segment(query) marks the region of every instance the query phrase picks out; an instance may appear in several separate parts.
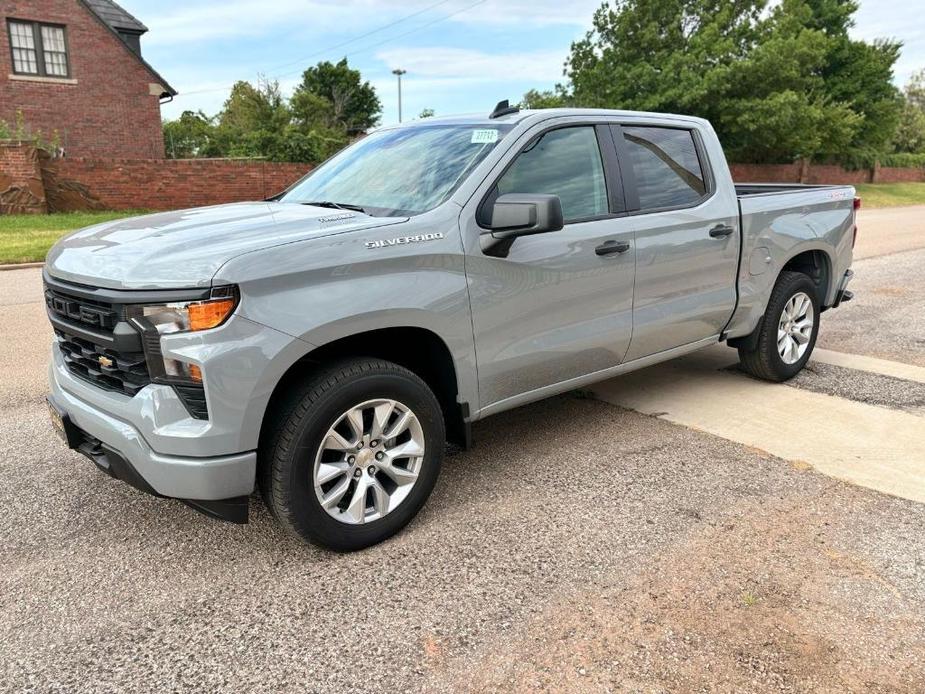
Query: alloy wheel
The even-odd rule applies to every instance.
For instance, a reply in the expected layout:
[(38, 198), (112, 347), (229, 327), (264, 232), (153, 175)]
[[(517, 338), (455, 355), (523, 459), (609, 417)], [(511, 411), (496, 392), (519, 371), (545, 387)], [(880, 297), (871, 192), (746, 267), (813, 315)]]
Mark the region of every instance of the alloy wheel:
[(425, 443), (422, 425), (414, 412), (400, 402), (389, 399), (375, 399), (360, 403), (340, 415), (325, 435), (316, 456), (313, 472), (313, 484), (318, 501), (329, 515), (346, 524), (364, 524), (381, 518), (393, 511), (405, 500), (417, 481), (425, 453)]
[(814, 311), (811, 299), (805, 292), (799, 292), (787, 301), (780, 316), (777, 335), (777, 345), (778, 353), (785, 364), (791, 365), (799, 361), (805, 354), (812, 336), (814, 324)]

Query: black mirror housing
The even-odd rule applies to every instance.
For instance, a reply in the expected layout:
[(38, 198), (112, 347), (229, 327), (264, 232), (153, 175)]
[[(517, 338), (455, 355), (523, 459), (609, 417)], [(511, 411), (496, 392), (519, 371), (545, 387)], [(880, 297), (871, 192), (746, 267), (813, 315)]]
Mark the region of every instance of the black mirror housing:
[(499, 196), (493, 203), (489, 228), (480, 238), (481, 250), (487, 255), (497, 257), (506, 257), (512, 244), (518, 237), (561, 230), (565, 226), (560, 199), (557, 195), (512, 193)]
[(557, 195), (537, 194), (521, 194), (513, 193), (499, 196), (494, 203), (490, 223), (491, 234), (496, 240), (561, 230), (565, 226), (560, 199)]

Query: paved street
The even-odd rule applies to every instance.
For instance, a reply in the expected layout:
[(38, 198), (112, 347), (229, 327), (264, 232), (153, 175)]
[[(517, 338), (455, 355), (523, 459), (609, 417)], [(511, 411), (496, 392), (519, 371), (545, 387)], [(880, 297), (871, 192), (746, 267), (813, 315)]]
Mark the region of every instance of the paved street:
[(340, 556), (300, 545), (280, 532), (257, 501), (248, 527), (216, 523), (175, 502), (150, 498), (98, 473), (87, 460), (64, 449), (49, 427), (43, 402), (50, 331), (44, 318), (39, 270), (0, 272), (0, 563), (0, 692), (211, 691), (611, 691), (925, 691), (925, 295), (925, 207), (862, 212), (853, 302), (823, 315), (819, 356), (802, 375), (787, 385), (758, 383), (735, 369), (734, 352), (723, 347), (495, 417), (475, 426), (476, 449), (449, 458), (434, 495), (419, 518), (399, 537), (362, 553)]

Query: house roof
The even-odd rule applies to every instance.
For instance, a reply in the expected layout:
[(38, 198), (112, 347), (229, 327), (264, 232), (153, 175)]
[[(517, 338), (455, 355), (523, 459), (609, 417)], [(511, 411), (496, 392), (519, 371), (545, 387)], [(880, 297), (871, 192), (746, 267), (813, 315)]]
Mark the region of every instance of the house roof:
[(147, 27), (123, 8), (111, 0), (85, 0), (85, 4), (101, 19), (108, 25), (115, 30), (125, 30), (133, 32), (143, 33), (148, 31)]
[(113, 0), (80, 0), (85, 7), (103, 24), (115, 35), (126, 48), (158, 81), (165, 89), (163, 96), (175, 96), (178, 92), (166, 82), (160, 74), (131, 47), (121, 32), (140, 35), (148, 31), (147, 27)]

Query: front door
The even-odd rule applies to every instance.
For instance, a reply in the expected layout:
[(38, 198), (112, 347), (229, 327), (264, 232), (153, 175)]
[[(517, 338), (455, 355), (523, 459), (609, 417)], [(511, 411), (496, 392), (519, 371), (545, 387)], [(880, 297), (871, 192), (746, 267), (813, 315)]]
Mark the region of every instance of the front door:
[(477, 242), (480, 229), (467, 229), (467, 266), (478, 367), (481, 407), (488, 407), (544, 387), (617, 365), (622, 361), (632, 336), (632, 307), (635, 264), (632, 228), (623, 211), (623, 196), (609, 127), (590, 124), (555, 128), (532, 137), (494, 183), (487, 198), (507, 193), (538, 193), (559, 195), (565, 222), (563, 230), (516, 239), (505, 258), (483, 254)]

